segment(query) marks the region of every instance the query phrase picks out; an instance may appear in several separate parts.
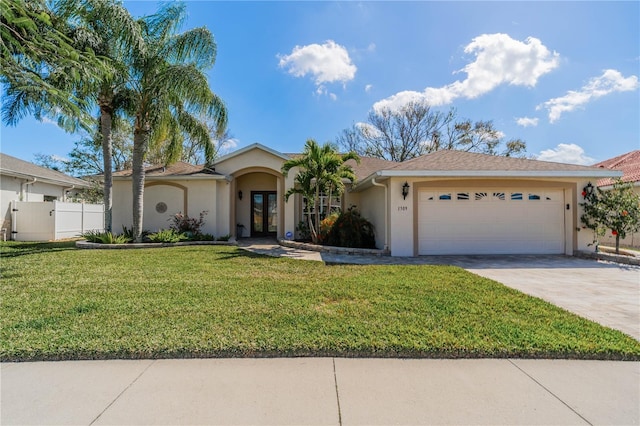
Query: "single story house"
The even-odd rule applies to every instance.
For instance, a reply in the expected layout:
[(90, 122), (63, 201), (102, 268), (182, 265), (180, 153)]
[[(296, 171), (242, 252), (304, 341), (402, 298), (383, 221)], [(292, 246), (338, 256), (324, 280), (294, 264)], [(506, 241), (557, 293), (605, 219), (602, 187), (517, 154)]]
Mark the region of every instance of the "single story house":
[(41, 202), (48, 201), (67, 201), (68, 194), (73, 190), (89, 188), (90, 184), (83, 180), (72, 177), (60, 172), (36, 165), (6, 154), (0, 153), (0, 211), (2, 215), (2, 228), (6, 234), (12, 229), (11, 201)]
[[(600, 168), (454, 151), (439, 151), (400, 163), (364, 157), (359, 165), (352, 162), (358, 181), (332, 203), (344, 209), (355, 205), (375, 227), (377, 248), (388, 250), (392, 256), (410, 256), (448, 254), (573, 254), (575, 250), (587, 249), (593, 238), (579, 224), (581, 193), (588, 183), (601, 179), (620, 176), (620, 172)], [(217, 236), (227, 234), (237, 237), (273, 236), (279, 238), (297, 238), (296, 227), (306, 215), (302, 198), (294, 195), (285, 203), (284, 194), (294, 184), (295, 168), (286, 177), (281, 173), (282, 164), (292, 156), (259, 144), (253, 144), (221, 157), (209, 168), (180, 163), (166, 167), (158, 166), (146, 169), (143, 227), (149, 230), (168, 227), (170, 215), (180, 211), (194, 218), (202, 211), (208, 211), (203, 231)], [(114, 173), (114, 229), (132, 225), (131, 170)]]
[[(600, 168), (621, 171), (622, 173), (622, 182), (631, 182), (635, 193), (640, 195), (640, 150), (635, 150), (598, 163), (593, 166)], [(621, 244), (634, 247), (640, 247), (640, 231), (628, 236), (621, 240)], [(606, 190), (611, 188), (613, 184), (612, 178), (605, 178), (597, 181), (597, 186), (601, 189)], [(602, 243), (615, 245), (615, 237), (609, 233), (600, 239)]]

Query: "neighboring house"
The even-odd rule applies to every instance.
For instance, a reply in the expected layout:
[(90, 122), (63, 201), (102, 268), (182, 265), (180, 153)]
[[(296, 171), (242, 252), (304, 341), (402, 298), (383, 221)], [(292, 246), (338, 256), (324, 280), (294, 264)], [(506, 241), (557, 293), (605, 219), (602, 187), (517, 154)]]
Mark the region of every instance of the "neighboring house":
[(67, 201), (67, 197), (70, 191), (78, 189), (89, 188), (90, 184), (84, 181), (54, 170), (42, 167), (15, 157), (0, 153), (0, 211), (2, 215), (2, 229), (8, 232), (12, 229), (11, 224), (11, 201), (18, 201), (41, 202), (46, 201)]
[[(352, 162), (358, 182), (334, 203), (345, 209), (355, 204), (363, 215), (375, 225), (377, 248), (389, 250), (392, 256), (410, 256), (440, 254), (524, 254), (547, 253), (572, 255), (575, 250), (586, 250), (593, 237), (582, 231), (579, 223), (580, 193), (589, 182), (605, 178), (621, 176), (620, 172), (591, 167), (454, 151), (440, 151), (400, 163), (363, 157), (359, 166)], [(305, 218), (303, 200), (297, 195), (284, 202), (284, 193), (293, 185), (297, 170), (291, 170), (287, 178), (282, 175), (281, 167), (291, 156), (258, 144), (253, 144), (218, 159), (211, 169), (179, 163), (166, 167), (149, 167), (146, 174), (143, 223), (146, 230), (168, 228), (170, 215), (181, 212), (195, 218), (202, 211), (208, 211), (203, 231), (217, 236), (228, 234), (239, 237), (273, 236), (279, 238), (296, 238), (296, 225)], [(131, 170), (114, 173), (114, 229), (132, 225)]]
[[(632, 183), (636, 194), (640, 195), (640, 150), (635, 150), (625, 154), (603, 161), (594, 165), (596, 167), (620, 171), (622, 172), (622, 181)], [(640, 247), (640, 232), (628, 236), (620, 242), (623, 245), (636, 247)], [(613, 179), (609, 178), (598, 180), (597, 185), (601, 189), (606, 190), (611, 188), (613, 184)], [(615, 244), (615, 236), (608, 234), (601, 238), (601, 242), (607, 244)]]

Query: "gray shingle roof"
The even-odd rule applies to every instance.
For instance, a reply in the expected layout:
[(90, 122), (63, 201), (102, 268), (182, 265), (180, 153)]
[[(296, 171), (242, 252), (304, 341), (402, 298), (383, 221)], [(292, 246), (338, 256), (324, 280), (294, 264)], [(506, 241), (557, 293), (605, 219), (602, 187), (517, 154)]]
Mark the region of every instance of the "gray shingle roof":
[(42, 167), (6, 154), (0, 153), (0, 175), (13, 176), (23, 178), (35, 178), (40, 181), (67, 187), (74, 186), (77, 188), (86, 188), (91, 187), (89, 183), (85, 181), (48, 168)]
[(581, 171), (598, 170), (596, 167), (526, 159), (450, 150), (441, 150), (399, 163), (386, 170), (413, 170), (458, 171)]
[[(159, 165), (152, 165), (145, 168), (145, 177), (208, 177), (223, 176), (204, 165), (194, 165), (184, 162), (177, 162), (167, 166)], [(132, 177), (132, 171), (131, 169), (113, 173), (113, 177)]]
[(360, 157), (360, 164), (358, 164), (353, 160), (349, 160), (345, 163), (351, 166), (355, 174), (358, 181), (364, 179), (373, 173), (380, 170), (392, 168), (400, 163), (392, 161), (377, 158), (369, 157)]

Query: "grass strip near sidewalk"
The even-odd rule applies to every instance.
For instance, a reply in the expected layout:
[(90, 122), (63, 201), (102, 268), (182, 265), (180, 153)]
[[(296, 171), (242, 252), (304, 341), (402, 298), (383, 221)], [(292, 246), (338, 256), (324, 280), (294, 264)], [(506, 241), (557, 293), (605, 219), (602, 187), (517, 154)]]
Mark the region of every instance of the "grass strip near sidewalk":
[(451, 266), (327, 266), (320, 263), (258, 256), (233, 247), (203, 246), (129, 250), (75, 250), (72, 243), (58, 243), (48, 246), (19, 243), (1, 243), (0, 360), (14, 360), (256, 356), (490, 357), (640, 359), (640, 342), (500, 284)]

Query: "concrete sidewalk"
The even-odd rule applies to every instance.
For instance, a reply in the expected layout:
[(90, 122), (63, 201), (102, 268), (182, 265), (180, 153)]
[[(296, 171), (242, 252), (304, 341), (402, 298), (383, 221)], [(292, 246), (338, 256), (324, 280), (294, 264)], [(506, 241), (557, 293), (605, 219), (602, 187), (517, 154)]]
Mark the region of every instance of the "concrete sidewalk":
[(1, 363), (1, 424), (77, 424), (81, 425), (128, 424), (205, 424), (298, 425), (413, 424), (640, 424), (640, 362), (496, 359), (454, 360), (349, 359), (339, 358), (289, 358), (285, 359), (230, 359), (138, 360)]

